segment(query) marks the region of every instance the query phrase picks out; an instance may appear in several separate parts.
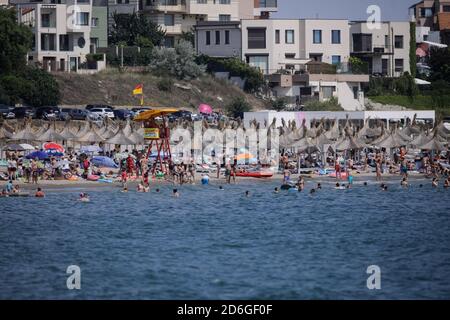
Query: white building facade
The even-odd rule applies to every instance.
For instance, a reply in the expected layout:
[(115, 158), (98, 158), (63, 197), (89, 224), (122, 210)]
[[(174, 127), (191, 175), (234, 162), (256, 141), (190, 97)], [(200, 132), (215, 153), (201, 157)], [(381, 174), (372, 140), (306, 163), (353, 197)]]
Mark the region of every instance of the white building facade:
[[(53, 3), (60, 1), (44, 0), (38, 3), (18, 0), (12, 1), (16, 6), (18, 18), (18, 22), (25, 24), (31, 27), (33, 34), (33, 39), (32, 50), (28, 54), (28, 64), (41, 64), (43, 68), (49, 71), (69, 71), (78, 72), (82, 64), (86, 64), (86, 57), (90, 52), (90, 38), (92, 7), (90, 0), (66, 0), (65, 4)], [(92, 72), (105, 67), (105, 62), (103, 58), (103, 61), (95, 62), (95, 69), (91, 68)]]
[(399, 77), (405, 72), (410, 72), (410, 60), (409, 56), (410, 42), (410, 22), (381, 22), (379, 28), (369, 29), (369, 24), (365, 22), (353, 22), (350, 26), (350, 54), (359, 58), (368, 64), (369, 74), (375, 74), (392, 77)]

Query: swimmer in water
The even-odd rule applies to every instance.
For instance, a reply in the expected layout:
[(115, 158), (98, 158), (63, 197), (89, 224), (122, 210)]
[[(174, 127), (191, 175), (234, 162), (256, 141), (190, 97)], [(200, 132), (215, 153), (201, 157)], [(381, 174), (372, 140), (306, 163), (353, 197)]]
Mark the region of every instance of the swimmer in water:
[(438, 188), (439, 180), (437, 178), (433, 178), (432, 183), (432, 187), (436, 188), (437, 186)]
[(310, 192), (310, 194), (313, 194), (317, 191), (315, 189), (311, 189)]
[(408, 182), (406, 177), (402, 179), (401, 184), (402, 187), (408, 187)]
[(144, 185), (143, 187), (142, 183), (139, 183), (137, 186), (137, 192), (144, 192)]
[(37, 188), (37, 190), (35, 194), (35, 197), (41, 198), (45, 197), (45, 195), (41, 188), (39, 188), (41, 187)]
[(250, 196), (250, 192), (248, 191), (246, 191), (245, 194), (246, 197), (249, 197)]
[(423, 188), (423, 184), (421, 184), (420, 183), (419, 188)]
[(274, 193), (277, 194), (279, 193), (279, 191), (278, 187), (275, 187), (274, 189)]
[(160, 189), (158, 188), (154, 191), (156, 191), (156, 193), (160, 193)]
[(318, 183), (317, 185), (317, 189), (322, 189), (321, 183)]
[(88, 202), (90, 201), (89, 197), (87, 193), (80, 193), (80, 196), (79, 201), (84, 202)]
[(143, 187), (143, 191), (144, 193), (148, 193), (150, 191), (150, 187), (148, 185), (144, 185)]
[(125, 193), (128, 192), (128, 188), (126, 186), (124, 187), (123, 188), (121, 192)]
[(364, 182), (363, 185), (366, 186), (369, 184), (366, 182)]
[(219, 186), (219, 190), (224, 190), (222, 186)]
[(180, 196), (177, 189), (173, 189), (173, 197), (179, 198), (178, 197)]
[(450, 177), (449, 177), (445, 180), (444, 184), (444, 188), (450, 188)]

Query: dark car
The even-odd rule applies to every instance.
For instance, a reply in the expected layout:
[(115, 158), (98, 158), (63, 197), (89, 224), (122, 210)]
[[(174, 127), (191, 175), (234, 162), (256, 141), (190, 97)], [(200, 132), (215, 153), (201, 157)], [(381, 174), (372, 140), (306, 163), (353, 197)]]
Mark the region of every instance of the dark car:
[(172, 122), (177, 121), (175, 120), (182, 118), (180, 119), (191, 120), (192, 118), (192, 113), (189, 111), (183, 110), (179, 110), (181, 111), (178, 111), (169, 115), (168, 118), (170, 122)]
[(45, 107), (40, 107), (36, 109), (36, 118), (46, 120), (59, 120), (60, 114), (60, 110), (58, 107), (54, 106), (43, 106)]
[(109, 105), (98, 104), (94, 104), (92, 105), (88, 105), (84, 108), (87, 110), (89, 110), (101, 108), (108, 108), (112, 110), (114, 110), (114, 107), (113, 107)]
[(82, 109), (81, 109), (70, 108), (66, 109), (70, 118), (70, 119), (77, 120), (86, 120), (87, 117), (89, 113), (90, 112)]
[(70, 115), (70, 110), (72, 109), (66, 108), (60, 108), (59, 111), (59, 116), (58, 120), (65, 121), (70, 120), (73, 118)]
[(17, 107), (12, 110), (12, 111), (15, 115), (15, 118), (24, 118), (28, 117), (32, 118), (36, 118), (36, 109), (32, 107)]
[(0, 104), (0, 116), (4, 118), (5, 119), (10, 119), (15, 118), (15, 114), (12, 112), (14, 108), (14, 107), (6, 105)]
[(126, 109), (116, 109), (112, 112), (114, 112), (114, 116), (118, 119), (122, 120), (131, 119), (134, 117), (134, 112), (130, 110)]

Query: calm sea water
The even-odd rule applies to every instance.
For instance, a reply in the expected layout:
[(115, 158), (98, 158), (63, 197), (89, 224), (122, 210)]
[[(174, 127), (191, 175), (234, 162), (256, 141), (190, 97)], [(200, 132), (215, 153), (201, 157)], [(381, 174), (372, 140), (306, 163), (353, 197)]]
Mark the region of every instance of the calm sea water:
[[(171, 187), (162, 187), (162, 193), (139, 194), (134, 192), (123, 194), (116, 187), (91, 193), (91, 203), (77, 203), (78, 190), (49, 193), (46, 199), (24, 198), (0, 198), (0, 299), (63, 299), (68, 298), (93, 299), (393, 299), (450, 298), (450, 190), (432, 189), (428, 182), (421, 190), (417, 185), (406, 190), (399, 187), (397, 182), (390, 185), (388, 193), (380, 191), (377, 185), (358, 185), (350, 191), (334, 190), (329, 183), (315, 195), (293, 192), (272, 193), (276, 182), (245, 183), (219, 190), (216, 185), (180, 187), (181, 197), (177, 199), (170, 197)], [(81, 269), (81, 290), (68, 290), (66, 286), (66, 267), (77, 264)], [(368, 291), (366, 268), (377, 264), (381, 269), (381, 290)], [(251, 198), (243, 197), (245, 190), (251, 190)]]

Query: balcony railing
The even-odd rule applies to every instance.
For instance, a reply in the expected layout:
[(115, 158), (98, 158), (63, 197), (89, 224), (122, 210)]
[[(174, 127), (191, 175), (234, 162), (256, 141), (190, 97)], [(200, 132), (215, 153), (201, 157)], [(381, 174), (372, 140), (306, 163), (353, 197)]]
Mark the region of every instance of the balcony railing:
[(262, 8), (277, 8), (277, 0), (260, 0), (259, 3), (259, 7)]

